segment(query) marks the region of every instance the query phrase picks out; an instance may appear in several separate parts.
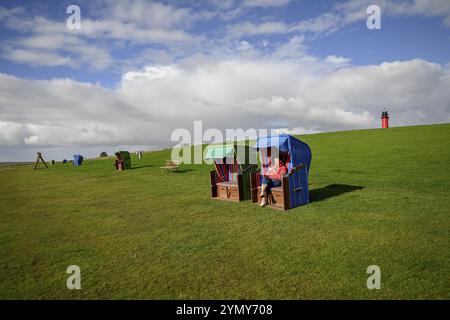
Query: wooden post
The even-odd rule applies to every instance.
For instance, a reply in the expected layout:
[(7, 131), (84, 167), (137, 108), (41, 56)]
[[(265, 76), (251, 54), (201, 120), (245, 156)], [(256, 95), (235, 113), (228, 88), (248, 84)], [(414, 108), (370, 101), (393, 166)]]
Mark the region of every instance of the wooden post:
[(43, 161), (41, 162), (46, 166), (44, 167), (48, 168), (48, 166), (44, 160), (40, 152), (37, 152), (37, 156), (33, 169), (34, 170), (36, 169), (39, 163), (39, 161)]

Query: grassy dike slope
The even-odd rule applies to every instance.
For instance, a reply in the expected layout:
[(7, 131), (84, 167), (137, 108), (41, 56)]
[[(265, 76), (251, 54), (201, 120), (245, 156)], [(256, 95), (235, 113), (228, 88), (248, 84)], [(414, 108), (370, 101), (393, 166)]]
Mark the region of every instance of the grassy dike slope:
[[(310, 176), (311, 204), (285, 212), (258, 207), (247, 201), (238, 204), (209, 199), (209, 172), (211, 165), (184, 165), (181, 173), (162, 173), (159, 168), (170, 155), (170, 150), (146, 153), (143, 160), (133, 159), (133, 170), (114, 172), (112, 159), (87, 161), (80, 167), (57, 165), (47, 169), (32, 171), (30, 165), (0, 167), (0, 298), (62, 298), (66, 299), (95, 298), (163, 298), (258, 298), (285, 299), (322, 298), (387, 299), (450, 298), (450, 199), (450, 124), (394, 128), (386, 130), (365, 130), (307, 135), (300, 137), (311, 146), (313, 158)], [(382, 290), (367, 290), (366, 285), (366, 268), (373, 264), (381, 267)], [(73, 264), (81, 267), (81, 290), (67, 290), (66, 285), (66, 267)]]

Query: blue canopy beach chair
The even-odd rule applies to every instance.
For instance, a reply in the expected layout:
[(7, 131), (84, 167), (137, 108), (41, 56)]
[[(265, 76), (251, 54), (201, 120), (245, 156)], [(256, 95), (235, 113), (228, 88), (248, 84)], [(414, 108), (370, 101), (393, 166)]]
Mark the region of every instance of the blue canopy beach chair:
[(260, 194), (261, 176), (267, 175), (267, 171), (273, 158), (277, 156), (286, 162), (288, 173), (283, 176), (281, 180), (281, 186), (272, 188), (269, 198), (269, 205), (275, 208), (285, 210), (293, 208), (309, 203), (308, 175), (310, 171), (311, 161), (311, 150), (307, 144), (292, 136), (287, 134), (282, 134), (274, 136), (259, 137), (254, 147), (259, 151), (261, 169), (259, 173), (252, 173), (251, 178), (252, 202), (260, 202)]
[(84, 159), (82, 155), (74, 155), (73, 158), (74, 158), (73, 162), (73, 166), (78, 166), (82, 165), (82, 163)]

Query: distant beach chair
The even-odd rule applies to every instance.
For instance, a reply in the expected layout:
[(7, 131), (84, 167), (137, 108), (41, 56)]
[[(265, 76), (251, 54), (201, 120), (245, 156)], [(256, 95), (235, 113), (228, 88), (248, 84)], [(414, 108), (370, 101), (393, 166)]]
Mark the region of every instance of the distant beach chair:
[(74, 155), (73, 158), (74, 158), (73, 162), (73, 166), (81, 166), (84, 159), (82, 155)]
[(115, 153), (116, 156), (115, 165), (116, 170), (123, 171), (121, 170), (131, 169), (131, 160), (130, 153), (127, 151), (120, 151)]

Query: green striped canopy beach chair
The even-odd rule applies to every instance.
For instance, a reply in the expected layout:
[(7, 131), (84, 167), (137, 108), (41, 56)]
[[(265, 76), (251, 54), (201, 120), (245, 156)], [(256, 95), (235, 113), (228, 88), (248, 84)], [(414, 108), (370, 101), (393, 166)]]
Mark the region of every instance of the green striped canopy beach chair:
[(224, 144), (212, 145), (208, 146), (205, 152), (205, 160), (212, 160), (216, 170), (210, 171), (211, 193), (212, 198), (224, 200), (237, 201), (247, 200), (251, 198), (250, 181), (250, 173), (257, 171), (257, 160), (255, 150), (248, 145), (235, 143), (226, 143)]

